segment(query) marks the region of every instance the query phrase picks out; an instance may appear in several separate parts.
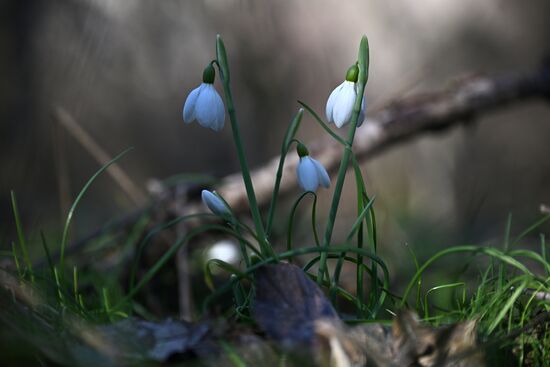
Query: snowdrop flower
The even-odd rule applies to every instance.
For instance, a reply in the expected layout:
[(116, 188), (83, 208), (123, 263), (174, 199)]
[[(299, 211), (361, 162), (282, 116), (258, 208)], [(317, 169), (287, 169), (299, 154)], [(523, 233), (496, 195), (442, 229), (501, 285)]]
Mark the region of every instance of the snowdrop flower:
[(218, 259), (231, 264), (238, 264), (239, 260), (239, 252), (237, 246), (233, 241), (227, 240), (220, 240), (210, 247), (206, 252), (206, 260)]
[(215, 78), (215, 69), (210, 63), (205, 69), (203, 73), (203, 83), (189, 94), (185, 102), (183, 110), (183, 116), (184, 122), (188, 124), (195, 120), (202, 126), (217, 131), (221, 130), (224, 126), (225, 112), (223, 101), (213, 85)]
[(215, 214), (221, 217), (224, 217), (232, 215), (228, 207), (224, 201), (219, 197), (217, 193), (206, 190), (202, 190), (201, 195), (202, 200), (205, 205)]
[(299, 143), (297, 147), (297, 151), (300, 158), (296, 173), (299, 185), (306, 191), (315, 192), (319, 186), (327, 188), (330, 186), (330, 179), (326, 170), (318, 161), (310, 157), (307, 149), (303, 144)]
[[(346, 76), (346, 80), (341, 84), (335, 88), (328, 98), (326, 108), (326, 116), (329, 123), (334, 122), (338, 128), (340, 128), (350, 122), (357, 93), (357, 82), (359, 70), (356, 64), (348, 69)], [(357, 127), (361, 125), (365, 116), (365, 100), (363, 96)]]

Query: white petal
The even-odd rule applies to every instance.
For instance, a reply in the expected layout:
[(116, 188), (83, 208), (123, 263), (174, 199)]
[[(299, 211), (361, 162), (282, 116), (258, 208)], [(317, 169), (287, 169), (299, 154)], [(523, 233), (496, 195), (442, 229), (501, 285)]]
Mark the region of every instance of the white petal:
[(207, 260), (217, 259), (233, 264), (238, 264), (239, 258), (239, 251), (236, 244), (233, 241), (229, 240), (222, 239), (210, 247), (206, 252)]
[(365, 97), (363, 96), (360, 113), (359, 115), (357, 127), (361, 126), (365, 119), (366, 104), (365, 103)]
[(319, 185), (319, 181), (316, 167), (312, 160), (309, 156), (301, 157), (297, 169), (297, 176), (299, 185), (306, 191), (310, 191), (315, 192)]
[(195, 116), (199, 124), (204, 127), (210, 128), (216, 131), (220, 130), (223, 126), (224, 120), (224, 109), (223, 102), (220, 96), (217, 92), (212, 84), (203, 83), (204, 88), (202, 89), (200, 94), (197, 99), (195, 107)]
[(192, 122), (195, 118), (195, 109), (197, 98), (199, 95), (202, 88), (202, 83), (200, 86), (191, 91), (186, 100), (184, 104), (183, 113), (183, 118), (184, 122), (188, 124)]
[(333, 119), (333, 114), (334, 104), (336, 100), (338, 95), (344, 84), (345, 83), (342, 83), (336, 87), (331, 93), (327, 101), (326, 108), (326, 114), (327, 122), (329, 123), (334, 122)]
[(326, 170), (322, 164), (318, 161), (312, 158), (311, 157), (311, 161), (312, 161), (316, 168), (318, 179), (319, 184), (327, 189), (330, 185), (330, 178)]
[(335, 101), (333, 111), (333, 116), (334, 122), (337, 126), (339, 128), (346, 124), (350, 121), (356, 96), (355, 83), (349, 81), (345, 81)]
[(215, 123), (213, 128), (215, 131), (219, 131), (224, 127), (225, 115), (225, 108), (222, 100), (220, 95), (215, 91), (217, 96), (217, 100), (216, 104), (214, 108), (215, 116)]
[(229, 215), (230, 214), (229, 210), (223, 201), (213, 193), (207, 190), (202, 190), (201, 195), (202, 200), (205, 205), (215, 214), (221, 216)]

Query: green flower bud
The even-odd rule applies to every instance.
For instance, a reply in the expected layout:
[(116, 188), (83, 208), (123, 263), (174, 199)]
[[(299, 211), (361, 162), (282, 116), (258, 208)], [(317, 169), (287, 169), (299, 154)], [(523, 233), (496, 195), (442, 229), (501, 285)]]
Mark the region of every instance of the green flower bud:
[(203, 74), (203, 82), (209, 84), (213, 84), (215, 79), (215, 70), (212, 64), (208, 64), (208, 66), (204, 69)]
[(346, 76), (346, 80), (351, 82), (356, 83), (358, 79), (359, 71), (357, 64), (353, 64), (347, 71)]
[(298, 154), (300, 158), (309, 155), (309, 152), (307, 148), (304, 144), (300, 143), (298, 143), (296, 149)]

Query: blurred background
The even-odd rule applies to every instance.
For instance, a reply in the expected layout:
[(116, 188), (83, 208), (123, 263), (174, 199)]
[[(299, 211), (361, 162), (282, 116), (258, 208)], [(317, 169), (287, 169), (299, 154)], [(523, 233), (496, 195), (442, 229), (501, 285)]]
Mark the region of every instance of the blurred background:
[[(298, 107), (297, 98), (306, 102), (323, 114), (327, 96), (343, 79), (346, 70), (355, 60), (361, 34), (369, 37), (371, 49), (371, 72), (365, 95), (370, 109), (379, 107), (401, 96), (446, 88), (463, 75), (532, 71), (539, 67), (550, 50), (550, 2), (543, 0), (524, 2), (508, 0), (412, 0), (284, 1), (262, 2), (247, 0), (164, 1), (82, 0), (3, 0), (0, 4), (0, 69), (3, 75), (0, 90), (0, 249), (9, 250), (15, 233), (9, 201), (10, 189), (16, 191), (23, 222), (33, 242), (41, 229), (53, 237), (60, 232), (68, 204), (100, 165), (54, 118), (53, 111), (61, 106), (111, 157), (131, 146), (136, 147), (119, 164), (143, 191), (149, 178), (164, 178), (183, 173), (204, 173), (220, 177), (239, 170), (229, 126), (219, 133), (182, 123), (182, 107), (187, 94), (201, 82), (202, 69), (215, 57), (215, 34), (222, 34), (229, 54), (235, 101), (250, 163), (255, 168), (277, 154), (287, 124)], [(369, 192), (375, 196), (382, 253), (396, 266), (414, 267), (404, 246), (409, 244), (422, 259), (442, 247), (460, 244), (500, 244), (510, 212), (514, 234), (538, 219), (540, 203), (550, 204), (550, 106), (542, 101), (532, 101), (487, 115), (468, 128), (461, 127), (436, 135), (420, 137), (386, 152), (363, 164)], [(97, 180), (77, 210), (73, 238), (77, 238), (137, 207), (107, 174)], [(338, 222), (343, 233), (355, 216), (354, 190), (347, 190), (349, 202), (341, 209)], [(324, 133), (309, 117), (303, 123), (299, 138), (311, 143)], [(319, 199), (325, 214), (331, 192), (324, 192)]]

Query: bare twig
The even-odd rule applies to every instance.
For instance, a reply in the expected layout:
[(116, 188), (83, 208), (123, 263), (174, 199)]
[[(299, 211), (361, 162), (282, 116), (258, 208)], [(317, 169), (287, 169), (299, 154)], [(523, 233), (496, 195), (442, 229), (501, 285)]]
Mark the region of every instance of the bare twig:
[(538, 291), (531, 289), (525, 289), (525, 293), (529, 295), (533, 295), (534, 297), (534, 299), (541, 301), (550, 301), (550, 292), (542, 291)]
[(70, 192), (70, 186), (69, 173), (66, 155), (66, 146), (63, 133), (63, 129), (60, 125), (56, 125), (52, 130), (52, 136), (53, 142), (52, 147), (54, 151), (54, 160), (56, 169), (58, 189), (60, 213), (60, 220), (63, 221), (69, 211), (71, 203)]
[[(65, 109), (58, 107), (55, 111), (55, 115), (56, 119), (101, 165), (105, 164), (113, 158), (103, 150), (95, 141), (76, 121)], [(116, 162), (106, 170), (136, 205), (143, 206), (147, 201), (147, 197), (144, 192), (140, 189), (122, 169)]]
[[(354, 150), (360, 161), (367, 160), (392, 146), (425, 133), (439, 131), (471, 121), (497, 109), (521, 103), (531, 98), (548, 98), (550, 94), (550, 65), (536, 72), (524, 75), (510, 74), (492, 78), (486, 77), (478, 77), (463, 81), (444, 91), (412, 96), (394, 102), (368, 117), (363, 127), (358, 129), (354, 143)], [(279, 157), (276, 157), (252, 173), (257, 199), (260, 205), (268, 205)], [(225, 178), (217, 189), (235, 211), (245, 211), (248, 205), (245, 190), (239, 174), (234, 174)], [(335, 170), (341, 159), (342, 149), (337, 142), (328, 137), (310, 145), (310, 152), (330, 170)], [(298, 162), (297, 155), (291, 154), (286, 160), (283, 176), (293, 176)], [(281, 194), (289, 193), (296, 188), (296, 180), (283, 180), (280, 189)]]
[[(374, 112), (357, 132), (354, 143), (354, 151), (360, 161), (365, 161), (393, 146), (426, 133), (441, 131), (462, 124), (468, 123), (503, 107), (516, 105), (531, 99), (550, 97), (550, 65), (540, 70), (526, 74), (509, 73), (496, 77), (476, 77), (461, 81), (443, 91), (410, 96), (393, 102)], [(236, 214), (244, 214), (248, 209), (248, 201), (240, 173), (236, 173), (224, 178), (216, 189), (225, 198)], [(258, 204), (263, 207), (269, 203), (274, 177), (280, 157), (276, 157), (252, 172)], [(341, 158), (342, 148), (333, 140), (326, 138), (309, 144), (310, 152), (330, 170), (335, 170)], [(177, 215), (183, 215), (206, 210), (198, 200), (187, 202), (184, 209), (176, 205), (177, 196), (171, 200), (167, 200), (161, 205)], [(283, 177), (293, 176), (298, 162), (298, 155), (290, 154), (286, 160)], [(280, 188), (280, 195), (285, 195), (296, 189), (296, 180), (282, 180)], [(58, 110), (62, 121), (67, 122), (73, 120), (62, 110)], [(135, 216), (130, 216), (125, 220), (121, 220), (119, 225), (124, 226)], [(100, 235), (105, 231), (99, 230), (94, 233)], [(99, 160), (107, 161), (106, 156)], [(81, 246), (84, 241), (77, 241)], [(93, 234), (86, 239), (94, 238)]]
[[(182, 246), (178, 251), (175, 258), (178, 284), (178, 301), (180, 317), (181, 319), (190, 321), (192, 318), (193, 307), (192, 309), (191, 274), (189, 257), (190, 253), (188, 246)], [(177, 215), (180, 216), (185, 215), (185, 200), (187, 192), (181, 192), (183, 190), (186, 191), (183, 187), (178, 187), (176, 194), (176, 205)], [(184, 222), (177, 224), (176, 233), (178, 238), (182, 238), (186, 236), (188, 227)]]

